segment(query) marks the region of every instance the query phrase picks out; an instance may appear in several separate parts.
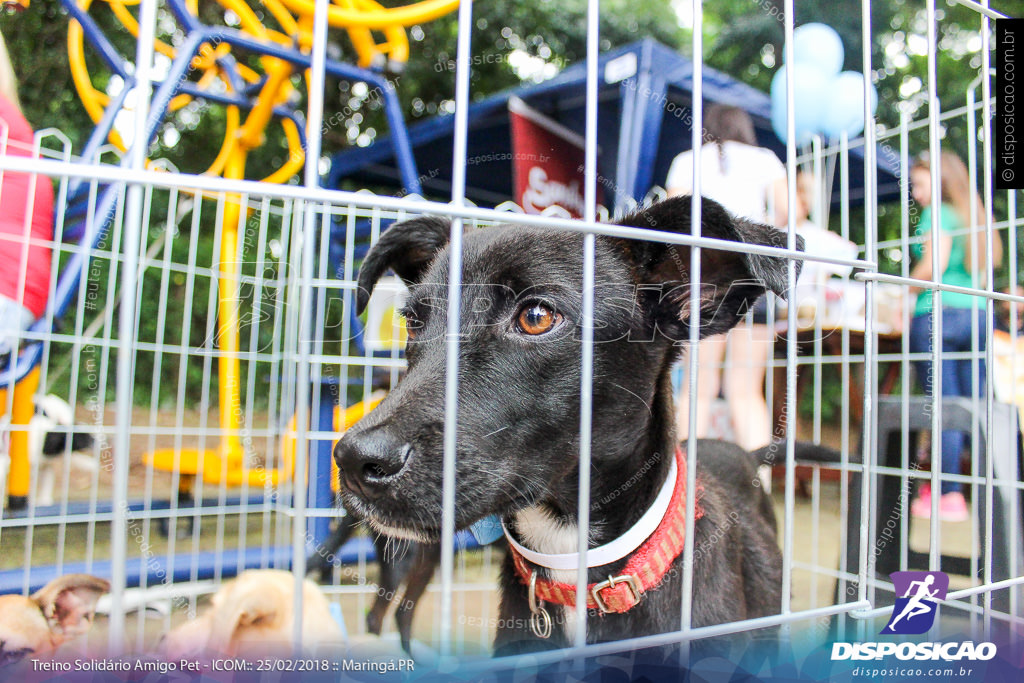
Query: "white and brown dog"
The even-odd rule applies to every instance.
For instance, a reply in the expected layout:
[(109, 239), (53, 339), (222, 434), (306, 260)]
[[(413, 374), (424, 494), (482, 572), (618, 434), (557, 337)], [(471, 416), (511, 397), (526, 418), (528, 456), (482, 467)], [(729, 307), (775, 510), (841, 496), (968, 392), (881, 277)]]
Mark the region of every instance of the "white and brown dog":
[(70, 574), (54, 580), (29, 597), (18, 595), (0, 595), (0, 673), (10, 670), (28, 658), (50, 658), (65, 642), (85, 634), (92, 625), (96, 604), (101, 595), (109, 591), (110, 585), (106, 580), (86, 574)]
[[(247, 657), (286, 656), (291, 652), (295, 619), (294, 599), (295, 579), (292, 573), (279, 570), (247, 570), (226, 583), (212, 596), (210, 608), (201, 616), (178, 626), (166, 634), (161, 650), (168, 660), (214, 655)], [(310, 580), (305, 580), (303, 586), (302, 623), (302, 646), (312, 650), (344, 646), (346, 641), (342, 630), (331, 614), (328, 602), (317, 586)]]

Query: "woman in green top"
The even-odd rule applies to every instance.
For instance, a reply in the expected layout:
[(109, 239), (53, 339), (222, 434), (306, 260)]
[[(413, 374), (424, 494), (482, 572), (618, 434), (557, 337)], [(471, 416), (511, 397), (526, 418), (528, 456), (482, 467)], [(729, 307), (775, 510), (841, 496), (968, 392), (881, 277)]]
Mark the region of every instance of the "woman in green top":
[[(923, 208), (917, 227), (917, 234), (925, 239), (915, 253), (918, 258), (910, 273), (911, 278), (934, 281), (961, 287), (983, 287), (987, 270), (987, 250), (984, 230), (974, 227), (968, 231), (972, 201), (976, 203), (976, 221), (984, 226), (985, 209), (970, 183), (968, 172), (962, 160), (952, 152), (943, 152), (940, 159), (941, 182), (941, 203), (938, 220), (940, 230), (937, 244), (932, 237), (930, 162), (927, 154), (918, 157), (910, 171), (913, 198)], [(932, 395), (933, 368), (930, 359), (933, 325), (932, 311), (933, 294), (938, 297), (942, 308), (942, 353), (979, 353), (977, 378), (972, 377), (970, 358), (943, 358), (940, 364), (942, 396), (981, 397), (985, 379), (984, 351), (986, 346), (985, 301), (978, 297), (958, 292), (918, 290), (914, 317), (911, 322), (909, 341), (910, 351), (923, 359), (914, 361), (916, 373), (927, 394)], [(960, 482), (942, 481), (939, 508), (941, 519), (961, 522), (969, 517)], [(965, 443), (965, 433), (945, 429), (941, 435), (942, 474), (961, 474), (960, 459)], [(918, 498), (912, 503), (911, 511), (915, 516), (929, 517), (931, 513), (931, 492), (929, 484), (922, 484)], [(1001, 244), (998, 233), (993, 232), (993, 251), (994, 265), (1001, 260)], [(938, 250), (939, 278), (933, 272), (934, 250)]]

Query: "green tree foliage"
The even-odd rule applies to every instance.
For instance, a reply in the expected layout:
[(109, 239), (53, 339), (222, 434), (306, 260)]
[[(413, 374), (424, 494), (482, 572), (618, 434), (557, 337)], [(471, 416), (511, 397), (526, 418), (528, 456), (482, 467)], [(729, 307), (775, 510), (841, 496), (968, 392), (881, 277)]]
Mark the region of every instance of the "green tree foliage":
[(92, 128), (92, 123), (78, 99), (72, 80), (67, 57), (67, 19), (59, 0), (34, 0), (29, 11), (0, 13), (0, 26), (19, 84), (19, 97), (27, 119), (36, 128), (55, 127), (67, 134), (78, 151)]

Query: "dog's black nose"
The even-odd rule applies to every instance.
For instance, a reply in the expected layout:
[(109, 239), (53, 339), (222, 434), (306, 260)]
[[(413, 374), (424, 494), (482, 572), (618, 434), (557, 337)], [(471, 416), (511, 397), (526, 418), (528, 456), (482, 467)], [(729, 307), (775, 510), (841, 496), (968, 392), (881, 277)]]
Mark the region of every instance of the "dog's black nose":
[(368, 499), (376, 498), (382, 494), (390, 482), (394, 480), (404, 467), (412, 452), (412, 445), (400, 439), (389, 430), (382, 428), (374, 428), (366, 431), (347, 434), (337, 445), (334, 452), (334, 457), (341, 474), (341, 481), (344, 486)]

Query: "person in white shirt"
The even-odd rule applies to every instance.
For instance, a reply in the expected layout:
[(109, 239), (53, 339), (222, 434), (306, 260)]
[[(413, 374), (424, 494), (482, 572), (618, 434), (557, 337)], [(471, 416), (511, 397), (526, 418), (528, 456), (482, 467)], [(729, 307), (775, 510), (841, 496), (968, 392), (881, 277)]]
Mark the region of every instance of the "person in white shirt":
[[(804, 240), (804, 251), (807, 256), (839, 257), (851, 260), (857, 258), (859, 250), (856, 244), (834, 232), (820, 226), (810, 219), (814, 196), (817, 191), (814, 174), (802, 171), (797, 173), (796, 186), (796, 231)], [(850, 276), (853, 267), (829, 263), (809, 258), (803, 261), (795, 292), (789, 298), (788, 307), (798, 312), (798, 319), (803, 324), (802, 310), (806, 305), (812, 314), (807, 324), (814, 324), (814, 316), (822, 316), (826, 314), (824, 297), (829, 282), (833, 276), (840, 277)]]
[[(736, 440), (744, 449), (753, 450), (769, 444), (771, 433), (770, 416), (764, 393), (766, 369), (774, 348), (774, 334), (767, 325), (768, 301), (763, 296), (748, 314), (746, 321), (727, 333), (702, 340), (699, 346), (700, 371), (697, 380), (697, 437), (708, 437), (711, 405), (723, 387)], [(716, 104), (708, 106), (704, 114), (706, 144), (702, 149), (700, 194), (718, 202), (735, 215), (759, 222), (781, 226), (786, 222), (786, 173), (784, 165), (772, 151), (757, 146), (753, 123), (748, 114), (740, 108)], [(671, 165), (666, 183), (668, 196), (693, 193), (694, 154), (691, 150), (677, 156)], [(689, 403), (688, 382), (684, 381), (677, 403), (677, 428), (680, 439), (689, 435)]]

